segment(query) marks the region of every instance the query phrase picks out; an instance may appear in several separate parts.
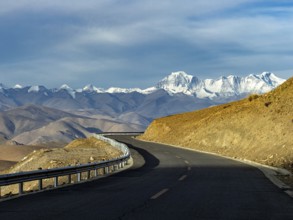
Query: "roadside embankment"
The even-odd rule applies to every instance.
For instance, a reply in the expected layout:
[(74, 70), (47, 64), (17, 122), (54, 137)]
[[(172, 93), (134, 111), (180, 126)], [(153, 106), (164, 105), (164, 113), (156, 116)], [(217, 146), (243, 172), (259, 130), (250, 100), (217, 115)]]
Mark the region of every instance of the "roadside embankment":
[(211, 152), (230, 157), (240, 159), (245, 159), (271, 166), (283, 168), (293, 171), (293, 77), (274, 90), (264, 95), (252, 95), (243, 100), (192, 112), (170, 116), (154, 120), (143, 135), (139, 137), (141, 140), (151, 141), (175, 145), (193, 149)]

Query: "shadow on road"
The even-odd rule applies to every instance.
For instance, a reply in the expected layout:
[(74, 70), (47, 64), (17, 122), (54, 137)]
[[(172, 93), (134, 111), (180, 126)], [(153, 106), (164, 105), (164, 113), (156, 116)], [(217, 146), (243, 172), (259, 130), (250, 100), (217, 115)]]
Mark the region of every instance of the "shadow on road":
[(126, 172), (122, 172), (115, 175), (120, 177), (125, 176), (139, 176), (144, 175), (149, 172), (151, 171), (160, 164), (160, 160), (152, 154), (147, 151), (147, 150), (137, 147), (134, 146), (128, 142), (127, 143), (123, 141), (123, 136), (121, 137), (115, 136), (114, 138), (110, 137), (118, 141), (127, 145), (130, 149), (132, 156), (134, 160), (134, 164), (132, 168), (131, 168)]

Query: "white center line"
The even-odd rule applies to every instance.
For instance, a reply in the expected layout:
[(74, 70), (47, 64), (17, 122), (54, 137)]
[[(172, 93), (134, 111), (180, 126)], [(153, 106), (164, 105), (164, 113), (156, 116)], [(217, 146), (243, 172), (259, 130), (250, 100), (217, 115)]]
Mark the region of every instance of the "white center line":
[(188, 175), (184, 175), (182, 176), (177, 180), (179, 181), (183, 181), (187, 176)]
[(189, 162), (187, 160), (183, 161), (187, 164), (189, 164)]
[(166, 188), (162, 190), (151, 197), (151, 199), (156, 199), (165, 193), (170, 189)]

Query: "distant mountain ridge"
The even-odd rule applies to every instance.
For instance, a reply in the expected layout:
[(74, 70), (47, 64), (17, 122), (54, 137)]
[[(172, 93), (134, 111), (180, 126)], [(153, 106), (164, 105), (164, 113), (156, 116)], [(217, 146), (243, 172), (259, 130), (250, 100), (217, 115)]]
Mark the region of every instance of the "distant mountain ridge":
[(186, 74), (187, 73), (181, 71), (172, 73), (157, 84), (156, 88), (165, 90), (171, 93), (183, 93), (187, 95), (191, 95), (195, 96), (199, 98), (208, 98), (212, 99), (216, 97), (238, 96), (245, 93), (265, 93), (270, 91), (285, 81), (285, 79), (282, 79), (276, 76), (272, 73), (267, 72), (257, 75), (251, 74), (245, 77), (241, 77), (232, 75), (225, 77), (223, 76), (217, 79), (209, 79), (201, 80), (194, 76)]
[(131, 122), (126, 123), (122, 120), (115, 120), (115, 121), (105, 118), (99, 118), (94, 115), (90, 117), (74, 114), (55, 109), (37, 105), (27, 105), (0, 112), (0, 143), (34, 145), (57, 142), (55, 143), (67, 143), (77, 138), (82, 138), (90, 136), (93, 133), (98, 133), (102, 131), (114, 131), (118, 130), (133, 131), (139, 131), (143, 130), (143, 126)]
[[(44, 125), (38, 120), (32, 127), (34, 131), (33, 135), (46, 133), (42, 126), (50, 126), (52, 131), (59, 126), (64, 128), (62, 131), (68, 129), (72, 131), (79, 130), (84, 133), (89, 132), (88, 127), (92, 128), (96, 128), (101, 131), (141, 131), (148, 126), (151, 121), (156, 118), (174, 114), (192, 111), (240, 99), (251, 93), (264, 93), (273, 89), (284, 82), (285, 80), (277, 77), (272, 73), (267, 72), (257, 75), (251, 75), (244, 77), (240, 77), (231, 75), (227, 77), (221, 77), (217, 79), (209, 79), (201, 80), (194, 76), (189, 75), (182, 71), (175, 72), (164, 78), (154, 86), (143, 90), (138, 88), (127, 89), (125, 88), (114, 88), (104, 89), (96, 87), (92, 85), (88, 85), (81, 89), (73, 89), (65, 84), (58, 88), (48, 89), (42, 85), (28, 86), (15, 85), (12, 89), (0, 83), (0, 109), (3, 113), (3, 120), (3, 127), (0, 131), (0, 135), (8, 139), (12, 137), (17, 141), (23, 143), (28, 141), (27, 136), (23, 137), (23, 132), (32, 132), (32, 130), (27, 131), (23, 130), (18, 134), (13, 126), (17, 123), (17, 114), (21, 115), (22, 109), (18, 109), (12, 118), (6, 114), (13, 113), (13, 109), (29, 105), (44, 107), (64, 111), (71, 114), (58, 119), (57, 118), (48, 124)], [(70, 138), (74, 136), (74, 132), (72, 132)], [(38, 110), (35, 114), (41, 114)], [(74, 129), (71, 127), (74, 123)], [(25, 119), (23, 122), (28, 123)], [(87, 117), (91, 119), (83, 118)]]
[(81, 89), (73, 89), (66, 84), (64, 84), (59, 88), (48, 89), (45, 87), (40, 85), (28, 86), (22, 86), (18, 84), (11, 88), (7, 87), (0, 83), (0, 92), (8, 95), (11, 90), (18, 91), (25, 91), (29, 93), (33, 92), (36, 93), (42, 93), (46, 96), (63, 91), (66, 91), (72, 98), (76, 98), (76, 93), (107, 93), (111, 94), (120, 93), (130, 93), (135, 92), (143, 94), (149, 94), (162, 89), (171, 94), (183, 93), (187, 95), (192, 95), (201, 98), (209, 98), (211, 99), (215, 96), (238, 95), (244, 93), (263, 93), (268, 92), (285, 81), (285, 79), (280, 78), (269, 72), (264, 72), (260, 74), (251, 74), (245, 77), (241, 77), (233, 75), (229, 75), (228, 77), (223, 76), (217, 79), (207, 79), (201, 80), (194, 76), (188, 74), (183, 71), (176, 72), (173, 72), (164, 78), (154, 86), (146, 89), (134, 88), (124, 88), (112, 87), (105, 89), (96, 87), (90, 84)]

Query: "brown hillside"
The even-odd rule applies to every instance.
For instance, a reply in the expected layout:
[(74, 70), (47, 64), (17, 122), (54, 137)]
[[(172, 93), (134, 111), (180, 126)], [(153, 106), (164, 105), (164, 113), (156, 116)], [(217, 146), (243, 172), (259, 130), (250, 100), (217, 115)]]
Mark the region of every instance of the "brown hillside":
[(40, 168), (44, 169), (48, 169), (67, 166), (73, 166), (79, 164), (86, 164), (92, 162), (96, 162), (121, 156), (122, 152), (108, 144), (93, 137), (82, 139), (77, 139), (73, 141), (63, 148), (59, 148), (45, 149), (36, 150), (24, 158), (18, 163), (10, 169), (5, 172), (8, 173), (12, 173), (24, 171), (36, 170)]
[[(14, 173), (24, 171), (28, 171), (40, 169), (50, 169), (60, 167), (68, 166), (72, 166), (80, 164), (84, 164), (117, 158), (117, 157), (122, 156), (122, 152), (108, 144), (93, 137), (85, 139), (78, 139), (73, 141), (69, 144), (63, 148), (41, 149), (35, 151), (27, 156), (8, 170), (1, 172), (4, 173)], [(1, 192), (5, 194), (10, 192), (17, 193), (17, 186), (9, 186), (4, 188)], [(37, 185), (37, 181), (33, 181), (25, 184), (25, 189), (28, 190), (36, 189)], [(44, 182), (44, 186), (46, 187), (53, 184), (53, 179), (45, 179)], [(65, 178), (60, 178), (60, 182), (64, 181), (65, 182), (68, 180), (64, 177)]]
[(144, 135), (140, 138), (144, 140), (167, 143), (200, 150), (213, 152), (232, 157), (250, 160), (265, 164), (289, 169), (293, 170), (293, 78), (291, 78), (274, 90), (266, 94), (260, 96), (256, 95), (252, 95), (243, 100), (188, 113), (180, 114), (154, 120), (152, 124), (148, 127)]

